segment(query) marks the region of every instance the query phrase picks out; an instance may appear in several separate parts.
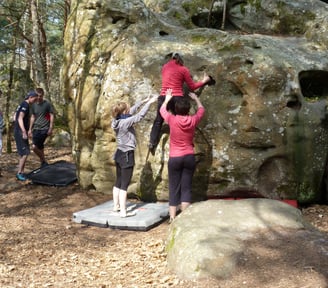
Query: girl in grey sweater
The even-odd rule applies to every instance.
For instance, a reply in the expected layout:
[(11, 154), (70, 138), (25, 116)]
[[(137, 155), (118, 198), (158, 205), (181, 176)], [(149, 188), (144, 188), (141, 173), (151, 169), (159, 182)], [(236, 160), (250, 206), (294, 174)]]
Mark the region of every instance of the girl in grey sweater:
[[(126, 209), (127, 189), (130, 183), (132, 177), (134, 165), (134, 151), (136, 147), (136, 134), (133, 126), (144, 118), (151, 104), (158, 100), (156, 95), (152, 97), (138, 102), (132, 107), (126, 102), (119, 102), (112, 107), (112, 127), (116, 134), (117, 149), (114, 157), (116, 168), (116, 180), (113, 189), (113, 193), (114, 211), (120, 211), (120, 216), (124, 217), (136, 215), (132, 212), (127, 213)], [(138, 112), (137, 111), (142, 104), (145, 104)]]

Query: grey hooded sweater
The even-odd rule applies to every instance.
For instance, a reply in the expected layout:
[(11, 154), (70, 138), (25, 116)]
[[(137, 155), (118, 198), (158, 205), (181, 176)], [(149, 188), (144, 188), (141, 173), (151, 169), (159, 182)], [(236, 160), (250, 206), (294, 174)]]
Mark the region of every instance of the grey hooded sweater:
[(133, 126), (136, 122), (137, 123), (142, 120), (145, 116), (151, 104), (147, 102), (137, 114), (136, 112), (141, 105), (143, 103), (139, 101), (135, 105), (130, 108), (130, 112), (131, 116), (127, 118), (121, 119), (113, 119), (111, 125), (116, 134), (117, 149), (121, 150), (121, 151), (125, 152), (136, 149), (136, 137), (135, 130)]

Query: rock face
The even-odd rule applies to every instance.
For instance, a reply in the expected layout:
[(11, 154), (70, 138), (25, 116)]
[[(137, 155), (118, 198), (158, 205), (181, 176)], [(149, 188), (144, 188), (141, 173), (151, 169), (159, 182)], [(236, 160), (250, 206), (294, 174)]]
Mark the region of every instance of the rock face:
[[(79, 183), (84, 187), (95, 187), (97, 191), (110, 193), (115, 179), (115, 169), (112, 157), (116, 146), (114, 133), (110, 127), (111, 120), (110, 108), (118, 99), (133, 102), (159, 92), (161, 83), (160, 70), (166, 60), (165, 56), (173, 51), (180, 51), (195, 80), (202, 78), (204, 70), (218, 80), (215, 86), (206, 87), (199, 95), (206, 109), (206, 115), (197, 132), (195, 142), (198, 164), (194, 179), (194, 200), (217, 196), (242, 196), (256, 195), (274, 199), (283, 198), (297, 199), (302, 202), (312, 202), (328, 198), (325, 185), (327, 160), (328, 128), (326, 101), (328, 94), (327, 76), (328, 72), (327, 31), (328, 13), (327, 4), (319, 0), (287, 1), (229, 1), (225, 10), (220, 1), (214, 1), (215, 5), (209, 7), (209, 1), (160, 1), (142, 0), (120, 1), (90, 1), (72, 1), (72, 10), (65, 34), (65, 57), (62, 73), (63, 93), (67, 99), (74, 156), (77, 164)], [(138, 140), (135, 171), (129, 191), (146, 200), (168, 200), (167, 178), (168, 142), (169, 136), (164, 126), (162, 138), (154, 156), (150, 155), (146, 162), (149, 134), (156, 111), (155, 104), (144, 120), (136, 126)]]
[[(314, 255), (328, 249), (328, 238), (323, 234), (317, 233), (302, 217), (300, 210), (282, 202), (268, 199), (247, 199), (238, 201), (228, 200), (213, 200), (198, 202), (189, 207), (174, 220), (170, 227), (167, 242), (167, 257), (168, 267), (174, 271), (182, 278), (227, 278), (235, 272), (237, 266), (241, 266), (247, 249), (247, 245), (267, 235), (268, 239), (262, 240), (269, 246), (278, 239), (288, 241), (295, 237), (304, 236), (302, 247), (309, 247)], [(299, 251), (302, 255), (306, 258), (304, 251)], [(274, 265), (274, 257), (271, 264)]]

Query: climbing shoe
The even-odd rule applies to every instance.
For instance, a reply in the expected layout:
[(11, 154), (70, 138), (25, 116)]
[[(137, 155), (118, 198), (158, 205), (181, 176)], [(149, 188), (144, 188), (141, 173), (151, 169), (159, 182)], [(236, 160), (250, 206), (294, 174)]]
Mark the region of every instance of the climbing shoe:
[(148, 151), (154, 156), (156, 148), (157, 145), (150, 143), (148, 145)]
[(211, 86), (215, 85), (216, 83), (215, 79), (211, 76), (209, 74), (210, 81), (207, 82), (206, 85)]

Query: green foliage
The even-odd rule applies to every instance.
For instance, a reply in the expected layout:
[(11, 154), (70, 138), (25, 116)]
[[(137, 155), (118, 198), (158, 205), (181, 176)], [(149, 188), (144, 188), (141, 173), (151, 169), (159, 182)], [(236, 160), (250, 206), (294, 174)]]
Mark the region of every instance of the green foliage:
[[(26, 0), (21, 1), (7, 1), (0, 7), (0, 40), (0, 61), (2, 70), (9, 70), (9, 65), (12, 65), (11, 61), (14, 59), (14, 76), (13, 74), (14, 82), (13, 91), (12, 95), (26, 93), (25, 89), (18, 91), (16, 89), (18, 80), (20, 86), (31, 88), (38, 84), (32, 79), (34, 83), (31, 84), (30, 79), (25, 77), (21, 77), (22, 73), (16, 74), (24, 69), (28, 76), (32, 68), (29, 49), (32, 49), (32, 23), (30, 20), (30, 1)], [(43, 28), (46, 36), (48, 56), (50, 60), (49, 81), (49, 97), (53, 100), (61, 102), (63, 101), (60, 95), (59, 75), (62, 63), (63, 55), (63, 35), (65, 19), (64, 18), (64, 9), (67, 8), (67, 2), (64, 0), (38, 0), (38, 11)], [(1, 85), (8, 85), (8, 81), (4, 84), (2, 81)], [(38, 57), (34, 52), (33, 56)], [(5, 87), (7, 91), (10, 87)], [(26, 79), (27, 83), (23, 83)], [(10, 100), (15, 101), (15, 99)]]

